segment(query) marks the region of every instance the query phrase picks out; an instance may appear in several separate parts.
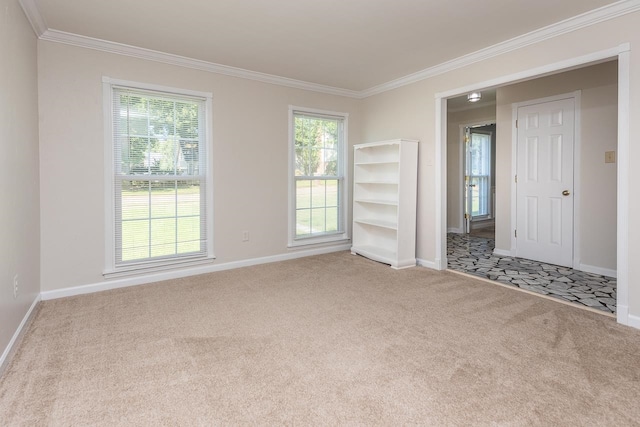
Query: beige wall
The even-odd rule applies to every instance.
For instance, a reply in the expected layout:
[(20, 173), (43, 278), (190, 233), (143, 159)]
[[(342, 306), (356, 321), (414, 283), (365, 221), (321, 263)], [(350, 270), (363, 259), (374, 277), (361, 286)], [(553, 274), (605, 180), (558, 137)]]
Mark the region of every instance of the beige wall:
[[(0, 327), (0, 355), (4, 351), (40, 290), (39, 202), (38, 154), (37, 73), (36, 38), (17, 1), (3, 0), (0, 9), (0, 150), (0, 198), (2, 205), (0, 212)], [(19, 295), (16, 300), (13, 296), (13, 277), (18, 274)]]
[[(288, 104), (349, 113), (349, 144), (359, 143), (360, 116), (358, 100), (277, 86), (44, 41), (39, 41), (40, 125), (41, 144), (42, 284), (43, 291), (103, 282), (105, 235), (104, 231), (105, 207), (103, 189), (104, 160), (102, 76), (213, 93), (214, 246), (217, 264), (290, 253), (287, 247), (288, 197)], [(241, 242), (243, 229), (250, 232), (250, 242)]]
[[(436, 179), (435, 94), (449, 91), (629, 43), (640, 46), (640, 13), (631, 14), (568, 33), (360, 101), (260, 83), (44, 41), (38, 41), (38, 66), (41, 168), (38, 182), (38, 130), (36, 126), (35, 39), (16, 2), (4, 0), (2, 35), (2, 98), (13, 101), (11, 109), (2, 104), (2, 144), (19, 137), (22, 144), (5, 147), (2, 171), (4, 183), (28, 183), (32, 191), (14, 191), (5, 184), (2, 195), (12, 209), (3, 211), (2, 265), (0, 289), (0, 345), (10, 336), (39, 289), (45, 291), (103, 282), (104, 255), (103, 133), (101, 80), (103, 76), (210, 92), (214, 95), (215, 250), (219, 263), (287, 253), (287, 106), (291, 104), (350, 113), (349, 144), (395, 138), (420, 139), (417, 257), (428, 262), (438, 263), (435, 245), (436, 225)], [(640, 55), (631, 55), (630, 118), (640, 115)], [(640, 266), (631, 262), (628, 271), (631, 315), (640, 317)], [(640, 226), (631, 220), (629, 228), (629, 260), (640, 258)], [(611, 117), (612, 104), (592, 106), (583, 97), (583, 122), (590, 115)], [(599, 194), (607, 191), (607, 181), (596, 174), (584, 177), (583, 186), (593, 186)], [(23, 295), (14, 303), (9, 290), (14, 271), (20, 274)], [(609, 83), (588, 89), (610, 99), (612, 91)], [(604, 144), (582, 156), (596, 164)], [(600, 243), (601, 236), (590, 233), (583, 243), (590, 248)], [(640, 158), (640, 146), (630, 144), (630, 160)], [(640, 203), (639, 199), (630, 197), (628, 217)], [(241, 243), (241, 230), (250, 230), (251, 242)], [(593, 223), (610, 218), (608, 213), (593, 215)], [(41, 273), (38, 269), (38, 233), (41, 239)], [(640, 123), (631, 120), (631, 135), (637, 134)], [(593, 262), (585, 250), (584, 263)], [(605, 141), (610, 135), (604, 132), (598, 139)]]
[(460, 139), (461, 135), (460, 127), (472, 124), (482, 124), (495, 123), (495, 118), (496, 106), (493, 105), (456, 112), (450, 112), (447, 116), (447, 228), (459, 231), (463, 228), (462, 218), (463, 206), (462, 200), (463, 192), (463, 179), (464, 169), (461, 162), (463, 146)]
[(579, 232), (579, 243), (580, 263), (588, 266), (616, 270), (616, 164), (604, 164), (604, 151), (615, 151), (617, 147), (617, 61), (602, 64), (500, 88), (497, 92), (497, 124), (499, 129), (497, 143), (498, 182), (496, 234), (496, 248), (508, 251), (511, 247), (511, 236), (513, 228), (511, 221), (511, 206), (512, 104), (581, 90), (581, 138), (579, 154), (575, 160), (579, 163), (580, 175), (574, 178), (581, 189), (579, 205), (575, 206), (581, 219)]
[[(640, 23), (640, 13), (636, 12), (564, 34), (425, 80), (365, 99), (362, 112), (363, 120), (362, 134), (365, 141), (402, 137), (420, 139), (418, 202), (417, 257), (436, 263), (443, 261), (436, 257), (436, 232), (440, 233), (440, 227), (436, 223), (435, 165), (435, 98), (436, 94), (478, 84), (533, 69), (613, 48), (627, 42), (632, 46), (640, 46), (640, 32), (636, 31)], [(634, 221), (629, 222), (629, 265), (627, 273), (629, 278), (629, 313), (640, 320), (640, 264), (632, 262), (640, 257), (640, 226)], [(632, 118), (640, 117), (640, 55), (632, 54), (630, 58), (630, 134), (635, 136), (640, 130), (640, 122)], [(631, 143), (629, 149), (629, 158), (620, 161), (640, 159), (640, 145)], [(640, 199), (631, 197), (629, 201), (629, 211), (624, 214), (631, 218), (640, 205)], [(629, 181), (630, 189), (634, 188), (634, 182)]]

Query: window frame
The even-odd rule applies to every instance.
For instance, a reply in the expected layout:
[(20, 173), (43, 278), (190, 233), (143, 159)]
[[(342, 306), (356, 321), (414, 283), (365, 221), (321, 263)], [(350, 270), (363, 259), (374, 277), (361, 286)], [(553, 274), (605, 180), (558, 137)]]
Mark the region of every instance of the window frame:
[[(350, 234), (348, 217), (349, 184), (348, 151), (348, 113), (339, 112), (289, 105), (288, 112), (288, 176), (289, 180), (288, 211), (288, 248), (294, 248), (312, 245), (350, 241)], [(333, 233), (296, 237), (296, 187), (295, 164), (296, 159), (295, 150), (295, 114), (305, 114), (313, 116), (342, 120), (342, 133), (338, 149), (338, 180), (339, 184), (338, 211), (338, 218), (340, 231)]]
[[(470, 144), (472, 144), (474, 134), (481, 135), (488, 137), (486, 152), (486, 156), (488, 164), (486, 175), (475, 175), (471, 174), (471, 164), (466, 165), (469, 173), (469, 181), (475, 178), (480, 179), (478, 180), (486, 179), (486, 192), (485, 196), (486, 202), (486, 214), (481, 214), (476, 216), (472, 215), (472, 220), (484, 220), (493, 218), (492, 205), (492, 201), (491, 182), (492, 178), (491, 171), (492, 167), (491, 163), (492, 153), (492, 145), (493, 131), (476, 130), (472, 127), (470, 130)], [(472, 158), (468, 158), (467, 161), (470, 162)], [(480, 198), (479, 203), (480, 205)]]
[[(104, 175), (105, 215), (105, 252), (103, 276), (107, 278), (165, 270), (181, 267), (211, 263), (215, 260), (213, 241), (213, 200), (214, 196), (213, 179), (213, 139), (212, 135), (213, 125), (212, 115), (213, 111), (213, 97), (212, 93), (170, 87), (159, 85), (102, 77), (103, 100), (104, 148), (104, 156), (105, 162)], [(116, 260), (116, 233), (115, 214), (116, 200), (114, 175), (116, 171), (113, 138), (113, 96), (115, 87), (144, 91), (166, 96), (200, 98), (204, 100), (204, 128), (205, 160), (206, 164), (205, 173), (205, 218), (207, 238), (205, 255), (168, 257), (166, 258), (145, 260), (117, 265)]]

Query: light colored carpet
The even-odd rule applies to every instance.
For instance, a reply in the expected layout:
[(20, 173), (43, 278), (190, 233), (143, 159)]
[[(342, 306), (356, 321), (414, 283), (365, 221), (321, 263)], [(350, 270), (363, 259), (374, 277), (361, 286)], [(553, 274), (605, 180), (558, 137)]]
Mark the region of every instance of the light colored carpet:
[(51, 301), (43, 303), (0, 382), (0, 425), (198, 425), (295, 424), (300, 425), (353, 424), (378, 425), (416, 424), (437, 425), (633, 425), (640, 421), (640, 331), (618, 325), (612, 319), (524, 293), (453, 274), (418, 268), (396, 271), (384, 265), (344, 252)]

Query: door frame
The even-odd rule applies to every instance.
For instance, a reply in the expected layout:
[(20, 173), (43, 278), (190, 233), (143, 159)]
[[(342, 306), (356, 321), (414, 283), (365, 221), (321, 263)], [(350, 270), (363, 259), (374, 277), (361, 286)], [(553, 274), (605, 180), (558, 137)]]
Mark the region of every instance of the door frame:
[(573, 230), (572, 253), (572, 268), (580, 271), (580, 235), (581, 211), (577, 208), (580, 204), (581, 198), (581, 186), (580, 182), (581, 164), (581, 89), (573, 92), (547, 97), (515, 103), (511, 104), (512, 110), (512, 141), (511, 196), (511, 242), (510, 253), (503, 253), (503, 251), (493, 251), (498, 255), (516, 256), (517, 252), (517, 239), (514, 232), (517, 226), (517, 184), (514, 179), (517, 173), (517, 155), (518, 130), (516, 123), (518, 116), (518, 109), (522, 107), (568, 99), (574, 99), (574, 133), (573, 156), (573, 211), (572, 226)]
[[(464, 233), (465, 229), (465, 220), (464, 216), (465, 204), (464, 177), (465, 179), (465, 144), (464, 140), (465, 136), (465, 129), (473, 127), (487, 126), (492, 124), (496, 124), (496, 119), (495, 116), (492, 118), (477, 120), (473, 122), (465, 123), (459, 125), (459, 138), (458, 143), (460, 144), (459, 163), (459, 169), (461, 176), (462, 189), (460, 192), (459, 198), (461, 210), (459, 218), (460, 218), (460, 227), (456, 229), (447, 228), (448, 231), (455, 232)], [(492, 218), (496, 218), (494, 214)]]
[(629, 225), (630, 177), (629, 169), (630, 125), (630, 64), (631, 48), (629, 43), (624, 43), (611, 48), (576, 57), (570, 57), (564, 60), (525, 70), (521, 72), (467, 85), (435, 94), (435, 213), (436, 217), (434, 235), (435, 256), (433, 267), (438, 270), (447, 270), (446, 241), (447, 220), (447, 99), (466, 94), (473, 91), (480, 91), (520, 82), (544, 76), (611, 60), (618, 59), (618, 133), (617, 148), (618, 152), (617, 185), (617, 322), (629, 326), (631, 320), (636, 328), (640, 324), (636, 319), (629, 319)]
[[(495, 162), (490, 159), (495, 156), (493, 148), (493, 142), (496, 136), (494, 131), (479, 131), (475, 134), (489, 135), (489, 180), (487, 184), (488, 185), (487, 204), (488, 204), (487, 209), (488, 213), (478, 221), (486, 221), (495, 220), (495, 213), (493, 207), (494, 197), (492, 193), (492, 187), (491, 183), (492, 179), (495, 179), (494, 174), (491, 173), (491, 169), (495, 167)], [(465, 146), (465, 162), (464, 167), (466, 173), (466, 156), (467, 152)], [(469, 135), (473, 135), (473, 131), (474, 127), (470, 127)], [(487, 126), (497, 125), (497, 123), (496, 122), (485, 125)], [(470, 227), (473, 220), (473, 215), (470, 221)], [(484, 126), (475, 126), (479, 128)], [(466, 197), (468, 197), (467, 193)]]

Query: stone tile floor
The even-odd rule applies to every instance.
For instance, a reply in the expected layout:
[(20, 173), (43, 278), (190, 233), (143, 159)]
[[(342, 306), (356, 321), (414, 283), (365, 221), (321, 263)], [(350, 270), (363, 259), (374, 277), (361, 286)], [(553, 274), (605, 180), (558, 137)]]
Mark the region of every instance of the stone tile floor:
[(524, 259), (494, 255), (495, 239), (460, 234), (450, 233), (447, 236), (447, 246), (448, 268), (454, 270), (497, 281), (501, 283), (511, 285), (530, 291), (589, 307), (609, 313), (616, 313), (616, 279), (604, 276), (583, 272), (569, 268)]

